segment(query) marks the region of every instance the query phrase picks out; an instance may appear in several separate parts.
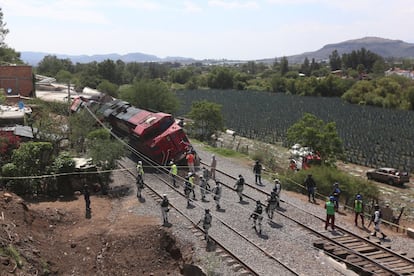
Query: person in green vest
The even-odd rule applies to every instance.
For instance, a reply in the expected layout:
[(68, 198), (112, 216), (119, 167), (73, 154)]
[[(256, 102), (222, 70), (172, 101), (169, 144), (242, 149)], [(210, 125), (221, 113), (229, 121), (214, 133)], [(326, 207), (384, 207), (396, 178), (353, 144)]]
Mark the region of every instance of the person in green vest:
[(336, 199), (332, 196), (330, 196), (328, 201), (325, 203), (326, 215), (327, 213), (325, 224), (325, 230), (327, 230), (329, 224), (331, 224), (332, 231), (333, 230), (335, 230), (335, 205), (334, 200)]
[(358, 193), (354, 202), (355, 221), (355, 226), (358, 226), (358, 217), (362, 218), (361, 219), (362, 225), (362, 227), (366, 227), (364, 225), (364, 220), (363, 205), (362, 196)]
[(172, 159), (170, 162), (170, 174), (172, 178), (172, 183), (174, 187), (178, 187), (177, 183), (176, 185), (176, 180), (178, 172), (178, 170), (177, 166)]

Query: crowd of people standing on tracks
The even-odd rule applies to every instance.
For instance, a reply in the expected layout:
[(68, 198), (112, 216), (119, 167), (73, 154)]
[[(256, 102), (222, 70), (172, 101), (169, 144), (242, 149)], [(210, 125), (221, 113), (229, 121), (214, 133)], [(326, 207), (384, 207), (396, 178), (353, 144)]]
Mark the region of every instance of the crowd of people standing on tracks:
[[(183, 167), (178, 168), (177, 164), (172, 159), (168, 164), (172, 187), (179, 188), (180, 179), (184, 180), (182, 185), (187, 202), (187, 208), (195, 208), (194, 201), (196, 197), (195, 187), (199, 185), (201, 202), (208, 202), (207, 197), (210, 194), (216, 205), (216, 210), (222, 210), (221, 201), (223, 189), (222, 184), (216, 176), (217, 161), (216, 156), (212, 154), (209, 168), (203, 166), (200, 171), (200, 175), (196, 175), (196, 158), (194, 152), (189, 152), (186, 157), (187, 165), (187, 171), (184, 178), (181, 178), (179, 172), (181, 172)], [(280, 205), (280, 196), (282, 185), (280, 179), (274, 179), (274, 185), (269, 196), (263, 204), (260, 200), (256, 200), (256, 205), (254, 210), (249, 217), (254, 222), (252, 226), (260, 236), (262, 232), (263, 210), (267, 214), (268, 218), (272, 221), (275, 212)], [(335, 228), (335, 215), (339, 210), (339, 199), (341, 194), (340, 183), (335, 181), (332, 191), (324, 205), (326, 210), (325, 231), (330, 227), (334, 232)], [(354, 222), (357, 227), (360, 219), (362, 227), (366, 229), (365, 224), (364, 205), (362, 200), (362, 196), (359, 192), (355, 197), (353, 209), (355, 215)], [(312, 174), (308, 174), (303, 183), (306, 190), (309, 202), (316, 203), (316, 198), (315, 198), (317, 186)], [(380, 230), (381, 218), (381, 212), (379, 206), (375, 206), (375, 210), (372, 216), (370, 224), (374, 222), (374, 231), (370, 234), (375, 237), (379, 232), (384, 239), (387, 236)], [(140, 160), (136, 165), (137, 172), (136, 182), (137, 190), (137, 197), (141, 199), (144, 186), (144, 169)], [(233, 186), (233, 190), (236, 192), (240, 203), (244, 202), (244, 187), (246, 183), (245, 178), (240, 173)], [(170, 224), (168, 218), (168, 213), (170, 205), (168, 197), (165, 193), (160, 204), (163, 222), (164, 225)], [(205, 209), (205, 214), (203, 218), (199, 223), (202, 223), (205, 234), (205, 240), (209, 240), (208, 232), (211, 226), (212, 220), (212, 215), (209, 209)], [(253, 166), (253, 174), (256, 185), (264, 186), (261, 174), (264, 168), (258, 159)], [(88, 210), (91, 201), (87, 201), (87, 208)], [(211, 179), (215, 184), (210, 186)]]

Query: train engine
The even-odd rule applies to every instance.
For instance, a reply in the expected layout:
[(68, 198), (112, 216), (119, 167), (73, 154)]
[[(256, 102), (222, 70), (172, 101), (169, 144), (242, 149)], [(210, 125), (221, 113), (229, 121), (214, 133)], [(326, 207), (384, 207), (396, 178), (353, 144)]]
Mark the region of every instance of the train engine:
[[(159, 112), (152, 112), (134, 107), (130, 103), (117, 99), (100, 105), (96, 112), (98, 118), (109, 123), (111, 127), (111, 131), (118, 136), (127, 139), (130, 146), (142, 154), (161, 165), (166, 165), (171, 160), (180, 163), (184, 162), (186, 154), (192, 147), (184, 131), (174, 119), (171, 114)], [(81, 105), (79, 99), (75, 99), (72, 105), (72, 111), (76, 110)], [(90, 106), (90, 103), (83, 103), (84, 106)]]

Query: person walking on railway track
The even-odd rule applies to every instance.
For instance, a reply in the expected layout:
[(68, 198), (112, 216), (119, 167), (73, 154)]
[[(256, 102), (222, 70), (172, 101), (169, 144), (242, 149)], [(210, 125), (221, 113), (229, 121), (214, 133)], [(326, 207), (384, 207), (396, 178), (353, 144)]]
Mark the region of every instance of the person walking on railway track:
[(137, 194), (137, 198), (141, 198), (142, 196), (142, 191), (144, 188), (144, 183), (143, 178), (139, 173), (136, 178)]
[(202, 170), (202, 175), (207, 182), (208, 182), (210, 175), (209, 176), (209, 172), (203, 165)]
[(376, 237), (378, 231), (381, 235), (382, 233), (382, 239), (385, 239), (387, 236), (380, 230), (381, 220), (382, 215), (381, 214), (380, 208), (378, 204), (376, 204), (374, 208), (375, 210), (371, 218), (371, 220), (374, 224), (374, 232), (371, 233), (371, 237), (372, 236)]
[(334, 197), (332, 196), (330, 196), (328, 201), (325, 203), (326, 215), (325, 225), (325, 229), (326, 231), (330, 223), (331, 226), (331, 230), (335, 230), (335, 212)]
[(262, 170), (263, 168), (259, 161), (260, 160), (256, 160), (255, 165), (253, 167), (253, 171), (255, 175), (255, 184), (258, 185), (262, 185), (261, 176)]
[(205, 233), (205, 236), (204, 238), (208, 244), (209, 240), (209, 233), (208, 235), (209, 230), (211, 227), (212, 220), (212, 216), (209, 209), (205, 209), (205, 213), (203, 218), (197, 223), (197, 225), (201, 223), (202, 221), (203, 225), (203, 229)]
[(355, 225), (356, 226), (358, 226), (358, 217), (362, 218), (361, 219), (362, 226), (363, 228), (365, 227), (364, 222), (364, 215), (363, 211), (364, 207), (362, 199), (362, 196), (358, 193), (356, 196), (354, 203), (355, 221), (354, 219)]
[(172, 182), (173, 186), (177, 188), (178, 186), (176, 182), (178, 171), (177, 165), (175, 164), (173, 160), (171, 160), (170, 163), (170, 173), (172, 180)]
[(222, 191), (221, 182), (217, 179), (214, 181), (216, 182), (216, 186), (213, 188), (212, 192), (214, 196), (213, 197), (214, 200), (216, 204), (216, 209), (219, 210), (221, 209), (220, 202), (221, 197), (222, 193)]
[(163, 194), (163, 198), (160, 204), (161, 208), (162, 215), (163, 219), (163, 225), (165, 225), (169, 223), (168, 220), (169, 205), (169, 201), (166, 194)]
[(184, 186), (184, 193), (187, 200), (187, 207), (190, 207), (191, 203), (190, 194), (192, 190), (192, 186), (190, 182), (190, 177), (191, 173), (187, 173), (189, 174), (185, 177)]
[(277, 207), (280, 207), (280, 199), (281, 187), (281, 183), (279, 179), (275, 179), (274, 181), (275, 185), (273, 189), (273, 192), (275, 192), (277, 200)]
[(341, 193), (341, 191), (339, 187), (339, 182), (335, 182), (333, 185), (333, 190), (331, 195), (334, 197), (335, 211), (338, 212), (339, 208), (339, 197)]
[(254, 212), (250, 215), (249, 219), (252, 218), (253, 218), (253, 227), (257, 233), (261, 234), (262, 232), (262, 223), (263, 217), (262, 215), (263, 211), (263, 207), (259, 199), (257, 202), (256, 200), (256, 206)]
[(316, 203), (315, 198), (315, 194), (316, 184), (312, 176), (312, 174), (308, 174), (304, 182), (304, 185), (307, 190), (308, 197), (308, 201), (311, 202), (311, 197), (313, 203)]
[(216, 178), (216, 170), (217, 162), (216, 158), (214, 154), (213, 153), (211, 158), (210, 171), (211, 177), (214, 181)]
[(245, 181), (242, 175), (240, 173), (239, 177), (236, 182), (234, 186), (235, 189), (239, 197), (239, 201), (242, 202), (243, 200), (243, 192), (242, 194), (244, 187)]
[(141, 178), (142, 181), (144, 181), (144, 170), (143, 168), (142, 161), (138, 161), (137, 164), (136, 168), (137, 170), (137, 179), (138, 177)]
[(186, 156), (187, 164), (189, 171), (190, 172), (195, 173), (194, 161), (195, 159), (194, 153), (192, 151), (188, 151), (188, 152)]
[(193, 195), (193, 199), (195, 200), (196, 199), (195, 192), (195, 180), (194, 173), (190, 172), (189, 174), (189, 178), (188, 180), (191, 186), (191, 191)]
[(273, 215), (278, 205), (279, 199), (278, 201), (278, 197), (276, 193), (277, 192), (272, 191), (270, 196), (267, 200), (268, 203), (266, 207), (266, 212), (268, 215), (269, 219), (273, 219)]
[(202, 175), (200, 175), (200, 185), (201, 199), (202, 201), (206, 201), (206, 194), (210, 189), (209, 185), (206, 178)]

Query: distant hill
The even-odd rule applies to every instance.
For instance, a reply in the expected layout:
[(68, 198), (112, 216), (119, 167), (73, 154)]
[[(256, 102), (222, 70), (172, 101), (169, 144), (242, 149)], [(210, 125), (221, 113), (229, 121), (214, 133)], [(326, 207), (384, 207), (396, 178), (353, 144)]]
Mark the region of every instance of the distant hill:
[[(310, 61), (313, 57), (317, 61), (328, 60), (331, 53), (336, 49), (340, 55), (364, 48), (383, 57), (410, 58), (414, 58), (414, 44), (405, 42), (400, 40), (394, 40), (375, 37), (365, 37), (358, 39), (350, 40), (334, 44), (329, 44), (316, 51), (303, 53), (298, 55), (288, 56), (289, 63), (303, 63), (306, 56)], [(130, 53), (123, 55), (118, 54), (86, 55), (76, 55), (54, 54), (38, 52), (21, 52), (21, 59), (28, 64), (35, 66), (47, 55), (54, 55), (61, 59), (70, 59), (74, 63), (78, 63), (101, 62), (107, 59), (115, 60), (121, 60), (125, 62), (169, 62), (192, 63), (198, 61), (192, 58), (182, 57), (172, 57), (160, 58), (156, 56), (142, 53)], [(273, 63), (275, 57), (258, 60), (258, 62)], [(223, 60), (213, 61), (215, 60), (204, 60), (204, 62), (212, 63), (223, 62)], [(243, 61), (234, 60), (236, 61), (225, 60), (226, 63), (231, 62), (238, 63)]]
[(336, 49), (341, 56), (344, 53), (350, 53), (354, 50), (360, 50), (362, 47), (381, 56), (385, 58), (389, 57), (404, 58), (414, 58), (414, 44), (405, 42), (401, 40), (395, 40), (387, 39), (376, 37), (365, 37), (359, 39), (349, 40), (342, 42), (334, 44), (329, 44), (316, 51), (312, 52), (306, 52), (299, 55), (289, 56), (288, 59), (290, 63), (303, 63), (306, 56), (310, 60), (313, 58), (318, 61), (324, 60), (328, 60), (331, 53)]
[(127, 63), (128, 62), (173, 62), (190, 63), (196, 61), (192, 58), (178, 57), (172, 57), (160, 58), (154, 55), (145, 54), (141, 53), (130, 53), (123, 55), (112, 53), (113, 54), (90, 55), (74, 55), (58, 54), (39, 52), (33, 52), (27, 51), (25, 52), (21, 52), (21, 59), (30, 65), (35, 66), (47, 55), (53, 55), (60, 59), (70, 59), (74, 64), (79, 63), (89, 63), (94, 61), (99, 62), (109, 59), (116, 61), (117, 60), (121, 60)]

